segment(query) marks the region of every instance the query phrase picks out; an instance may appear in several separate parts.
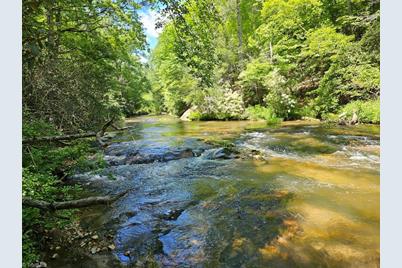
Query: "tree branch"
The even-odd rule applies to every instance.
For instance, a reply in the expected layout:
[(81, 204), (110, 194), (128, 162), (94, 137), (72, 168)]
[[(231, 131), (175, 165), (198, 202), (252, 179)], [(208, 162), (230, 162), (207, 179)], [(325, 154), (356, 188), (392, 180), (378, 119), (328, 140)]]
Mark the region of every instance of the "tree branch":
[(25, 139), (23, 139), (22, 143), (25, 144), (29, 144), (43, 142), (53, 142), (65, 140), (70, 140), (82, 138), (95, 137), (97, 133), (93, 132), (88, 132), (86, 133), (78, 134), (74, 134), (58, 136), (49, 136), (37, 137)]
[(57, 202), (48, 202), (41, 200), (37, 200), (26, 197), (23, 197), (22, 202), (23, 206), (38, 208), (44, 210), (49, 210), (53, 211), (56, 210), (71, 209), (80, 208), (97, 205), (107, 205), (117, 200), (127, 194), (129, 190), (126, 191), (112, 196), (112, 195), (93, 197), (69, 201)]
[[(73, 134), (57, 136), (50, 136), (36, 137), (25, 139), (22, 140), (22, 144), (31, 144), (43, 142), (57, 142), (76, 139), (92, 137), (96, 137), (97, 141), (103, 146), (106, 144), (100, 139), (104, 136), (107, 128), (113, 125), (114, 118), (113, 118), (110, 120), (104, 125), (103, 126), (99, 132), (89, 132), (85, 133)], [(117, 130), (125, 130), (125, 128), (118, 129), (114, 128)]]

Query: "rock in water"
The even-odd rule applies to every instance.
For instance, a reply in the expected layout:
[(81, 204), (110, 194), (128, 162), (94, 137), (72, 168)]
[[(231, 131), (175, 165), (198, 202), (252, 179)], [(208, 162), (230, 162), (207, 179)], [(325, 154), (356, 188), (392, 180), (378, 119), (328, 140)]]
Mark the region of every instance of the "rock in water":
[(192, 112), (196, 111), (197, 107), (195, 106), (193, 107), (192, 107), (188, 109), (181, 115), (180, 120), (185, 121), (191, 121), (189, 117)]
[(183, 211), (183, 209), (177, 209), (173, 210), (169, 210), (165, 213), (163, 214), (161, 218), (167, 220), (175, 220), (180, 216)]
[(211, 159), (209, 160), (218, 159), (230, 159), (234, 158), (233, 154), (232, 153), (229, 149), (225, 148), (216, 148), (218, 149), (214, 149), (206, 150), (202, 155), (202, 157), (205, 159)]

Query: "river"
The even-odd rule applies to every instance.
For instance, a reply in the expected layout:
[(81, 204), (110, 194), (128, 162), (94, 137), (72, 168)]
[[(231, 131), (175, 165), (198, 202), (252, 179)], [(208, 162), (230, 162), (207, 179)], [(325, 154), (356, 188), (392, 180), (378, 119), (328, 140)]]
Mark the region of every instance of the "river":
[(105, 159), (108, 163), (108, 167), (96, 173), (78, 174), (73, 178), (97, 193), (117, 193), (131, 188), (130, 193), (108, 207), (90, 208), (83, 211), (82, 224), (101, 231), (113, 231), (115, 249), (79, 260), (69, 257), (67, 252), (60, 258), (50, 263), (51, 267), (273, 267), (379, 267), (380, 225), (380, 149), (379, 126), (366, 125), (350, 126), (336, 126), (304, 121), (285, 122), (275, 126), (268, 126), (263, 122), (242, 121), (206, 122), (183, 122), (170, 116), (146, 116), (127, 119), (128, 130), (113, 137), (113, 142), (105, 151)]

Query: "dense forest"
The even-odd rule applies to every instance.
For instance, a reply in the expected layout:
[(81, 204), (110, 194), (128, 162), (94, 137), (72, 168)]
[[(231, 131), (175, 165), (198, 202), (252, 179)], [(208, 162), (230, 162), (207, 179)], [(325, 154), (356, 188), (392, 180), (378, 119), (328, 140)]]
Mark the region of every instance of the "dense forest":
[(148, 76), (152, 86), (153, 106), (152, 112), (166, 111), (179, 116), (190, 107), (197, 107), (190, 116), (193, 119), (243, 119), (249, 117), (259, 117), (269, 120), (281, 118), (286, 120), (307, 117), (326, 119), (334, 118), (333, 114), (346, 112), (347, 116), (351, 116), (353, 109), (359, 115), (362, 122), (378, 123), (379, 119), (379, 32), (380, 28), (379, 11), (379, 1), (328, 1), (324, 0), (252, 1), (187, 1), (178, 7), (179, 13), (169, 13), (170, 20), (164, 28), (156, 48), (152, 53)]
[[(380, 0), (165, 0), (143, 1), (121, 0), (59, 0), (23, 0), (23, 52), (23, 140), (23, 196), (51, 202), (76, 199), (83, 193), (81, 187), (64, 183), (65, 179), (78, 170), (95, 170), (103, 166), (102, 153), (92, 137), (65, 142), (41, 137), (94, 133), (113, 121), (117, 130), (125, 117), (141, 114), (158, 114), (165, 113), (181, 116), (187, 111), (185, 120), (265, 120), (269, 123), (306, 118), (341, 122), (379, 123), (380, 67)], [(23, 247), (25, 267), (39, 259), (39, 252), (43, 244), (42, 238), (45, 231), (66, 226), (75, 216), (74, 210), (67, 210), (46, 212), (41, 209), (23, 206)], [(142, 7), (151, 8), (161, 14), (157, 25), (162, 31), (156, 47), (150, 51), (139, 13)], [(141, 60), (144, 56), (150, 58), (145, 62)]]

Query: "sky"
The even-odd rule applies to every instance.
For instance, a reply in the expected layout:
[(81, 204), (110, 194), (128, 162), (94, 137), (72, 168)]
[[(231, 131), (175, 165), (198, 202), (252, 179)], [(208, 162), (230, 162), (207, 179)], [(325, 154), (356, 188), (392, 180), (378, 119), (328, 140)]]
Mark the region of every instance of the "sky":
[(158, 17), (158, 13), (156, 11), (152, 10), (148, 7), (144, 7), (139, 11), (140, 19), (144, 27), (147, 40), (151, 50), (156, 46), (157, 42), (157, 40), (162, 30), (161, 28), (159, 29), (155, 29), (155, 23)]

